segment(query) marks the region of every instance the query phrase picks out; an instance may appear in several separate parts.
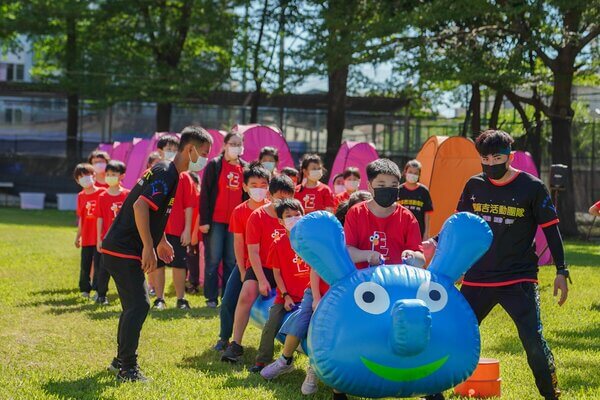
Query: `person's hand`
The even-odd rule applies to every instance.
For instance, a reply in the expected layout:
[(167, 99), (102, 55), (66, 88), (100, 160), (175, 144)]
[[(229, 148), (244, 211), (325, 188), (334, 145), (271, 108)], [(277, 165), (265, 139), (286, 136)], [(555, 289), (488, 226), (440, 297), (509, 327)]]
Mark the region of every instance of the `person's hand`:
[(157, 247), (157, 252), (158, 256), (161, 260), (167, 264), (169, 264), (174, 258), (174, 250), (171, 244), (167, 241), (163, 239), (164, 240), (161, 240)]
[(142, 266), (141, 264), (142, 270), (146, 273), (150, 273), (157, 269), (157, 257), (154, 248), (150, 246), (144, 246), (142, 253)]
[(268, 296), (269, 292), (271, 291), (271, 287), (267, 279), (262, 279), (264, 280), (259, 281), (259, 291), (262, 296)]
[(368, 261), (369, 265), (374, 266), (380, 265), (382, 263), (383, 257), (380, 253), (375, 251), (371, 251), (367, 259), (367, 263)]
[(81, 246), (81, 238), (80, 236), (76, 236), (76, 238), (74, 244), (76, 248), (80, 248)]
[(427, 240), (422, 242), (423, 252), (424, 255), (427, 262), (429, 262), (433, 257), (435, 253), (437, 245), (433, 239), (429, 239)]
[(191, 242), (191, 233), (189, 229), (184, 229), (184, 230), (181, 235), (180, 240), (181, 245), (184, 246), (188, 246)]
[(319, 303), (321, 299), (321, 297), (314, 297), (313, 300), (312, 304), (312, 308), (313, 312), (316, 310), (317, 306)]
[(568, 286), (566, 278), (564, 275), (557, 274), (554, 283), (554, 293), (553, 293), (555, 297), (558, 295), (558, 291), (560, 291), (560, 297), (558, 301), (559, 306), (561, 306), (566, 302), (568, 295)]
[(102, 242), (100, 241), (99, 241), (96, 246), (97, 251), (100, 253), (101, 251), (102, 246)]
[(204, 233), (202, 234), (206, 234), (208, 233), (210, 229), (210, 225), (208, 224), (204, 225), (201, 225), (199, 228), (200, 232)]
[(284, 299), (284, 306), (285, 310), (289, 311), (293, 310), (292, 309), (295, 305), (295, 303), (291, 297), (292, 296), (287, 295)]
[(415, 256), (415, 255), (414, 251), (410, 250), (404, 250), (401, 255), (401, 256), (403, 263), (407, 264), (408, 265), (413, 265), (412, 261), (413, 263)]

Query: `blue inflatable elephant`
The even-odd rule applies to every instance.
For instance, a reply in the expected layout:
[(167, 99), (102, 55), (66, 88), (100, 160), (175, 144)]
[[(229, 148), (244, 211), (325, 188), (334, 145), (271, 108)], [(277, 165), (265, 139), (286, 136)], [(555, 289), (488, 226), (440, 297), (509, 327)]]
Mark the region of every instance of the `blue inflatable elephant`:
[(387, 265), (357, 270), (347, 251), (342, 227), (332, 214), (324, 212), (314, 212), (301, 219), (291, 231), (292, 248), (331, 286), (313, 314), (305, 348), (317, 375), (327, 385), (348, 394), (369, 397), (409, 397), (434, 393), (448, 389), (465, 380), (472, 374), (479, 360), (480, 340), (477, 321), (469, 305), (454, 285), (455, 281), (469, 269), (488, 249), (492, 240), (492, 233), (486, 221), (470, 213), (456, 213), (446, 221), (441, 231), (438, 249), (428, 269), (421, 269), (406, 265)]

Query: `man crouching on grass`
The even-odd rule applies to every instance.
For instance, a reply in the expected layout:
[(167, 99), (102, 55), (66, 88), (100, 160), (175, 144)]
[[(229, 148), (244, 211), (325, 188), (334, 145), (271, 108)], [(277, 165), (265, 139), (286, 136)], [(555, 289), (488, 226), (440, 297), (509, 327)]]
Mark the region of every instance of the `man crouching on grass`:
[(157, 256), (166, 263), (171, 262), (174, 256), (174, 249), (166, 240), (164, 231), (174, 200), (180, 173), (184, 171), (199, 171), (205, 166), (212, 143), (211, 135), (200, 127), (185, 127), (182, 132), (177, 154), (172, 162), (162, 161), (156, 164), (142, 177), (131, 191), (106, 235), (102, 245), (102, 264), (114, 279), (122, 306), (117, 335), (118, 355), (112, 362), (108, 369), (117, 373), (117, 379), (122, 382), (131, 381), (148, 381), (137, 365), (137, 351), (141, 330), (150, 306), (144, 274), (154, 271), (157, 266)]

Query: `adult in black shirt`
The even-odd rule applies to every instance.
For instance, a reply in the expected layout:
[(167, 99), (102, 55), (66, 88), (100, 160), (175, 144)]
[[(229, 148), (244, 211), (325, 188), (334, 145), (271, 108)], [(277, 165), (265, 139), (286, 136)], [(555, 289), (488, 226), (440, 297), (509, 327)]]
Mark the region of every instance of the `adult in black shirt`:
[(405, 181), (400, 187), (398, 199), (398, 203), (411, 211), (419, 223), (421, 235), (423, 239), (429, 238), (429, 224), (430, 214), (433, 210), (432, 200), (428, 188), (419, 182), (421, 170), (421, 164), (417, 159), (408, 161), (405, 166), (403, 173)]
[(487, 253), (471, 267), (464, 277), (461, 292), (470, 304), (480, 323), (498, 303), (504, 308), (515, 323), (539, 392), (546, 399), (558, 399), (560, 392), (558, 388), (553, 356), (542, 334), (537, 275), (538, 271), (534, 240), (537, 226), (542, 227), (557, 268), (557, 275), (554, 282), (554, 295), (561, 294), (558, 304), (562, 305), (566, 301), (568, 292), (567, 279), (569, 275), (565, 263), (562, 241), (558, 227), (557, 213), (546, 188), (540, 180), (527, 173), (515, 169), (510, 165), (513, 159), (511, 152), (512, 139), (508, 133), (496, 130), (487, 130), (476, 139), (476, 148), (481, 156), (483, 173), (472, 177), (466, 184), (456, 210), (475, 213), (487, 221), (493, 233), (493, 241)]
[(117, 335), (118, 353), (109, 368), (115, 372), (119, 381), (147, 381), (137, 363), (137, 351), (141, 330), (150, 306), (144, 274), (154, 271), (157, 266), (157, 256), (166, 263), (170, 262), (174, 255), (173, 248), (165, 238), (164, 231), (173, 203), (180, 173), (187, 170), (198, 171), (205, 166), (212, 142), (210, 134), (200, 127), (187, 127), (182, 132), (177, 154), (172, 162), (163, 161), (156, 164), (142, 177), (131, 191), (105, 237), (102, 244), (102, 264), (114, 279), (122, 306)]

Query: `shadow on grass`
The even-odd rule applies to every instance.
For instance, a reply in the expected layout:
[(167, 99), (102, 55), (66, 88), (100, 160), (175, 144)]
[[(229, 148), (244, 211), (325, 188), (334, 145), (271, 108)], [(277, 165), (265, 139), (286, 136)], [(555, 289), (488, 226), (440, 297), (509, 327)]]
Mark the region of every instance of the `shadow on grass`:
[(567, 241), (565, 247), (565, 256), (571, 266), (597, 267), (600, 263), (600, 252), (598, 252), (598, 245), (592, 242), (576, 241)]
[(597, 339), (600, 338), (600, 326), (589, 326), (578, 328), (575, 330), (559, 330), (555, 332), (557, 338), (552, 341), (555, 347), (559, 347), (566, 348), (571, 350), (580, 351), (586, 350), (596, 352), (600, 352), (600, 341)]
[(72, 295), (77, 294), (80, 292), (75, 288), (65, 288), (61, 289), (46, 289), (42, 290), (32, 291), (28, 294), (35, 296), (44, 296), (65, 295)]
[(96, 374), (73, 380), (51, 380), (41, 386), (47, 393), (55, 396), (60, 399), (65, 400), (98, 399), (105, 388), (111, 386), (117, 385), (113, 377), (106, 372), (98, 372)]

